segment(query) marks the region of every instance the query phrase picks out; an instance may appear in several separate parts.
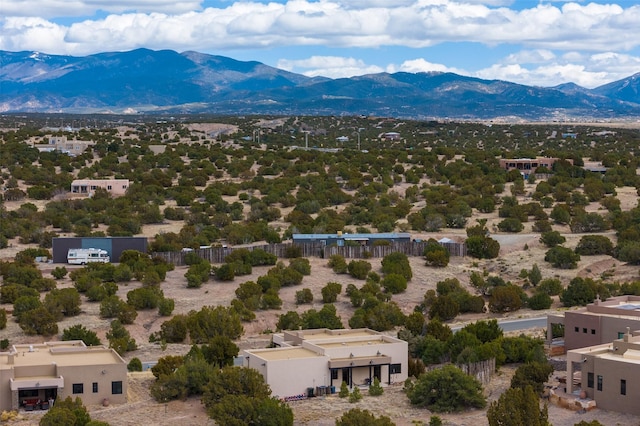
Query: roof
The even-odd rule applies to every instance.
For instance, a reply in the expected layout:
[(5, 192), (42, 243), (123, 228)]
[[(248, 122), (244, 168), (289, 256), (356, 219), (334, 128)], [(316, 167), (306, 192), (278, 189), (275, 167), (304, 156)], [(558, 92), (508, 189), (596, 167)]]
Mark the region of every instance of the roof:
[(358, 239), (365, 240), (374, 238), (377, 239), (389, 239), (410, 238), (410, 233), (344, 233), (342, 234), (293, 234), (291, 239), (316, 239), (318, 240), (334, 238), (342, 238), (348, 240), (353, 240)]
[(395, 342), (388, 341), (381, 338), (375, 338), (377, 339), (357, 340), (354, 341), (346, 340), (338, 342), (325, 342), (313, 343), (317, 346), (323, 348), (349, 347), (369, 346), (374, 345), (389, 344)]
[(102, 346), (88, 347), (81, 341), (69, 341), (67, 342), (51, 342), (39, 344), (27, 345), (14, 345), (11, 351), (0, 354), (0, 370), (4, 370), (11, 369), (15, 367), (25, 367), (55, 364), (61, 367), (116, 364), (125, 364), (124, 360), (113, 350)]
[(281, 348), (277, 348), (261, 350), (256, 350), (246, 351), (257, 357), (262, 359), (271, 361), (276, 360), (283, 360), (307, 358), (322, 356), (324, 356), (309, 349), (301, 347), (285, 347)]

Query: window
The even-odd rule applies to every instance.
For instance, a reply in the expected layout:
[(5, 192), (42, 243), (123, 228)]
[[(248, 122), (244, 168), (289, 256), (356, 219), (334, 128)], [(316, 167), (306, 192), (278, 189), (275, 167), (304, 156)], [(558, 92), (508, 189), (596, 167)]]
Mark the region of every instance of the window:
[(97, 382), (93, 382), (92, 385), (92, 392), (94, 393), (98, 393), (98, 384)]
[(597, 377), (597, 389), (598, 391), (602, 391), (603, 385), (603, 376), (599, 375)]
[(591, 334), (594, 335), (596, 334), (596, 330), (595, 329), (591, 329)]
[(593, 388), (594, 386), (594, 373), (590, 372), (588, 372), (587, 377), (587, 387), (589, 388)]
[(623, 332), (618, 332), (618, 339), (622, 339), (624, 338), (624, 334), (626, 333)]
[(582, 331), (583, 329), (583, 333), (587, 333), (587, 328), (583, 328)]
[(122, 381), (116, 381), (112, 382), (112, 394), (122, 394), (123, 392)]
[(389, 368), (390, 368), (390, 374), (400, 374), (401, 372), (401, 364), (391, 364)]
[(625, 379), (621, 379), (620, 384), (620, 394), (622, 395), (626, 395), (626, 381)]
[(81, 383), (77, 383), (72, 385), (72, 393), (75, 394), (82, 394), (83, 392), (83, 384)]
[(112, 185), (107, 185), (107, 190), (110, 190), (108, 191), (112, 190)]
[(338, 378), (338, 370), (336, 369), (332, 369), (331, 372), (331, 379), (333, 380), (337, 380)]
[(574, 331), (577, 332), (579, 332), (579, 327), (575, 326), (577, 327), (574, 327)]

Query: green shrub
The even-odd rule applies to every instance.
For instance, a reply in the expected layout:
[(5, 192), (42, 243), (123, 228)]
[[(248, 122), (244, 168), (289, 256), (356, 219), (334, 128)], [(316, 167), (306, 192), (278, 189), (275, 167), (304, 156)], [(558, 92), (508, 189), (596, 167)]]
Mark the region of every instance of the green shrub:
[(175, 303), (174, 299), (168, 298), (163, 298), (159, 301), (158, 306), (158, 311), (159, 315), (164, 316), (170, 316), (172, 313), (175, 307)]
[(353, 390), (349, 396), (349, 402), (351, 403), (355, 403), (361, 400), (363, 397), (358, 387), (357, 386), (353, 388)]
[(350, 275), (355, 278), (363, 280), (367, 278), (368, 273), (371, 271), (372, 267), (370, 263), (366, 261), (361, 260), (355, 261), (357, 260), (352, 260), (348, 265), (347, 269)]
[(503, 232), (516, 233), (521, 232), (524, 228), (523, 224), (519, 219), (515, 218), (507, 218), (498, 223), (498, 229)]
[(613, 245), (610, 239), (604, 236), (596, 235), (586, 235), (581, 238), (575, 249), (575, 252), (580, 255), (613, 255)]
[(533, 310), (542, 310), (551, 308), (552, 301), (551, 297), (547, 293), (538, 291), (533, 295), (529, 298), (528, 303), (529, 308)]
[(562, 244), (566, 242), (566, 238), (557, 231), (548, 231), (541, 234), (540, 242), (550, 248), (555, 247)]
[(330, 256), (329, 260), (328, 265), (335, 273), (342, 274), (348, 272), (348, 266), (343, 255), (335, 254)]
[(305, 288), (301, 290), (300, 290), (295, 293), (296, 304), (298, 305), (303, 304), (307, 304), (312, 303), (313, 299), (313, 295), (310, 289), (309, 288)]
[(384, 257), (381, 263), (381, 267), (382, 271), (385, 275), (392, 274), (397, 274), (402, 275), (409, 282), (412, 278), (412, 272), (410, 264), (408, 258), (404, 253), (398, 252), (394, 252), (384, 256)]
[(127, 370), (131, 372), (141, 372), (142, 370), (142, 363), (140, 359), (136, 357), (133, 357), (127, 366)]
[(331, 282), (321, 289), (323, 303), (332, 303), (336, 302), (338, 296), (342, 290), (342, 284)]
[(407, 287), (407, 281), (405, 276), (398, 274), (392, 273), (387, 275), (383, 278), (381, 282), (381, 286), (388, 292), (393, 294), (397, 294), (401, 293), (405, 291)]
[(52, 272), (51, 271), (52, 276), (56, 279), (60, 279), (64, 278), (67, 274), (68, 272), (65, 266), (62, 267), (58, 267), (54, 268)]
[(289, 263), (289, 267), (295, 270), (303, 275), (307, 275), (307, 276), (311, 274), (311, 267), (308, 259), (302, 258), (293, 258), (295, 259), (291, 259)]
[(374, 377), (374, 381), (373, 382), (369, 387), (369, 395), (372, 396), (379, 396), (383, 394), (384, 390), (380, 383), (380, 380), (376, 377)]
[(77, 340), (81, 340), (88, 346), (100, 345), (102, 344), (100, 340), (95, 332), (86, 328), (82, 324), (78, 324), (63, 330), (62, 339), (64, 341)]
[(348, 395), (349, 397), (349, 389), (347, 384), (346, 381), (343, 381), (340, 387), (340, 392), (339, 390), (338, 396), (341, 398), (346, 398)]
[(563, 285), (559, 279), (552, 278), (548, 278), (541, 281), (539, 285), (536, 289), (537, 292), (543, 292), (551, 296), (559, 295), (563, 289)]
[(553, 247), (546, 252), (544, 260), (550, 263), (554, 267), (561, 269), (573, 269), (577, 268), (577, 263), (580, 259), (580, 254), (574, 253), (571, 249), (559, 246), (555, 246), (557, 247)]
[(474, 378), (466, 374), (453, 365), (446, 365), (442, 368), (434, 370), (421, 375), (407, 394), (411, 403), (426, 408), (434, 412), (457, 412), (467, 408), (485, 408), (486, 400), (482, 393), (482, 385)]

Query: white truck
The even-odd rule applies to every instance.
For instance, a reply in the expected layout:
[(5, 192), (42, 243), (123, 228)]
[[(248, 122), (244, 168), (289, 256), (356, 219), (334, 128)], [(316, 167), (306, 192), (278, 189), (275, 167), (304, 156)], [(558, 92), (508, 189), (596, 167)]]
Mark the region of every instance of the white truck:
[(67, 260), (68, 264), (76, 264), (83, 265), (91, 262), (110, 263), (110, 258), (107, 251), (102, 249), (90, 248), (78, 249), (68, 249)]

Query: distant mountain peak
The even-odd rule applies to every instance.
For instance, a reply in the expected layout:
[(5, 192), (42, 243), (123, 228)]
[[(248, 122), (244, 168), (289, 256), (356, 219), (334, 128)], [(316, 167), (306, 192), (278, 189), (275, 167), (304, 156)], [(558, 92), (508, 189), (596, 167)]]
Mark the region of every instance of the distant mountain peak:
[(154, 50), (140, 48), (125, 52), (104, 52), (82, 57), (50, 55), (39, 52), (0, 52), (0, 111), (65, 112), (85, 113), (131, 111), (236, 114), (372, 115), (419, 118), (424, 117), (476, 118), (481, 119), (510, 116), (535, 120), (554, 118), (559, 111), (566, 117), (640, 116), (640, 73), (592, 90), (569, 83), (550, 88), (534, 87), (498, 80), (485, 80), (443, 71), (382, 73), (345, 78), (310, 77), (275, 68), (256, 61), (241, 61), (226, 57), (191, 51)]

